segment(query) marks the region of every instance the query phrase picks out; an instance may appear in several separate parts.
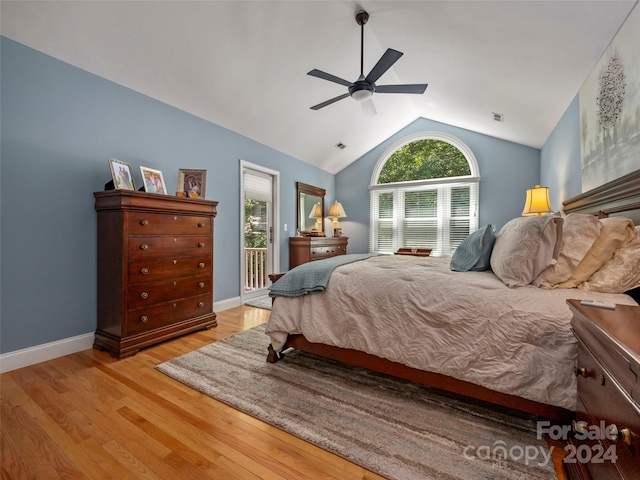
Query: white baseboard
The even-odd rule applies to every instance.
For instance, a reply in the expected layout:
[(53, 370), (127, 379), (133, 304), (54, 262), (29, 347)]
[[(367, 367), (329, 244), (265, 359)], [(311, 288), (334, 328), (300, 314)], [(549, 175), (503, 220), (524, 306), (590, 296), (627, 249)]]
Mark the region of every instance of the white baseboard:
[(66, 355), (72, 354), (84, 350), (92, 348), (94, 340), (94, 332), (81, 335), (15, 351), (0, 355), (0, 373), (4, 373), (9, 371), (43, 362)]
[[(10, 352), (4, 354), (0, 354), (0, 374), (46, 361), (56, 358), (92, 348), (94, 340), (94, 332), (40, 345)], [(214, 303), (214, 311), (218, 312), (233, 308), (242, 305), (240, 296)]]

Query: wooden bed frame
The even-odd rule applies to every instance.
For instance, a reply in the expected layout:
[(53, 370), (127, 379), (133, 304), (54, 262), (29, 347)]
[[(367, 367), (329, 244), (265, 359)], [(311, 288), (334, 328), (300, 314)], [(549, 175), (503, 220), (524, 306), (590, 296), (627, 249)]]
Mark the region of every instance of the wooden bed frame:
[[(385, 374), (426, 385), (479, 400), (514, 409), (527, 413), (561, 422), (570, 422), (575, 416), (575, 412), (566, 409), (529, 400), (517, 396), (494, 391), (481, 386), (440, 374), (416, 369), (360, 351), (310, 342), (302, 335), (292, 334), (288, 338), (283, 350), (293, 348)], [(563, 212), (568, 213), (586, 213), (596, 215), (600, 218), (622, 214), (633, 219), (635, 223), (640, 225), (640, 170), (632, 173), (563, 202)], [(278, 356), (270, 345), (267, 362), (274, 363), (284, 356)], [(269, 276), (273, 281), (277, 281), (283, 273)]]

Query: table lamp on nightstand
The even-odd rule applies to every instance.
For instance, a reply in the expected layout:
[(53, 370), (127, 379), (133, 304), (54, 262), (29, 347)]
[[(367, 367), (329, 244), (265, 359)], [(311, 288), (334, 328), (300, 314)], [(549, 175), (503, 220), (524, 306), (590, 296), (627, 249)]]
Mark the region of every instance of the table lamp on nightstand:
[(552, 213), (549, 198), (549, 191), (548, 187), (542, 187), (537, 184), (534, 188), (527, 190), (525, 205), (523, 211), (522, 216), (537, 216)]
[(332, 227), (333, 235), (337, 237), (336, 232), (338, 228), (339, 230), (339, 225), (338, 218), (346, 218), (347, 216), (342, 206), (338, 201), (334, 201), (334, 202), (331, 206), (327, 216), (333, 219), (332, 223)]

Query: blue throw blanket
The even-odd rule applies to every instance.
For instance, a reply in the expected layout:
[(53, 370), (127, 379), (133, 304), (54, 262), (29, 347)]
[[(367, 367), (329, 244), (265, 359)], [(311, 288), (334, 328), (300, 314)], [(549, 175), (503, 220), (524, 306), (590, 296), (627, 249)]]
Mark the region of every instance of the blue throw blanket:
[(369, 258), (381, 254), (373, 253), (366, 254), (352, 254), (336, 256), (321, 260), (305, 263), (294, 268), (288, 272), (268, 288), (270, 291), (270, 297), (287, 296), (291, 297), (304, 295), (309, 293), (323, 291), (326, 287), (333, 269), (339, 266)]

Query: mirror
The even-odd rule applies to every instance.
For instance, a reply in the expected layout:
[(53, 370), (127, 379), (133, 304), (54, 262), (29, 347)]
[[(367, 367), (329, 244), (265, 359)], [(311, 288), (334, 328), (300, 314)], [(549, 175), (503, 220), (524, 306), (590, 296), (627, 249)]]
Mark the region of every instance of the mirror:
[[(324, 228), (324, 205), (325, 189), (305, 184), (301, 182), (296, 182), (297, 192), (297, 229), (302, 235), (316, 232), (321, 233), (319, 236), (323, 236)], [(317, 216), (318, 212), (320, 216), (318, 220)]]

